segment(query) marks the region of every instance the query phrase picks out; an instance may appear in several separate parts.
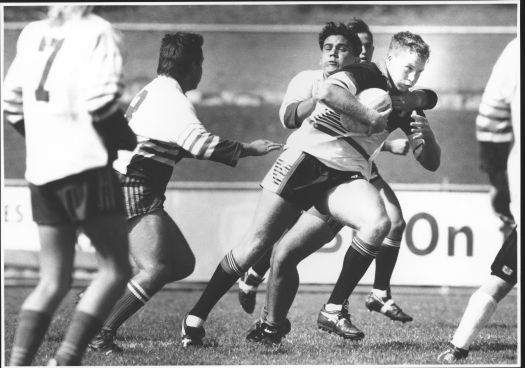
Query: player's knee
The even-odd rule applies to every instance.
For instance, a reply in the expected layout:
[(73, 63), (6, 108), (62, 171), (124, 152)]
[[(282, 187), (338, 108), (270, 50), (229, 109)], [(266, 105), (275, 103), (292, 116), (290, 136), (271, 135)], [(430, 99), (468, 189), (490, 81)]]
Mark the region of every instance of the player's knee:
[(389, 233), (392, 225), (391, 221), (386, 214), (377, 214), (374, 218), (370, 219), (368, 223), (371, 231), (375, 237), (379, 237), (382, 238), (386, 237)]
[(273, 254), (272, 263), (272, 268), (274, 268), (275, 272), (279, 272), (279, 270), (284, 269), (295, 267), (297, 264), (293, 256), (288, 250), (281, 247), (276, 248)]
[(49, 299), (58, 301), (64, 298), (69, 291), (71, 287), (71, 283), (72, 281), (71, 277), (64, 277), (59, 279), (49, 279), (43, 278), (39, 283), (37, 289), (40, 294), (44, 295)]

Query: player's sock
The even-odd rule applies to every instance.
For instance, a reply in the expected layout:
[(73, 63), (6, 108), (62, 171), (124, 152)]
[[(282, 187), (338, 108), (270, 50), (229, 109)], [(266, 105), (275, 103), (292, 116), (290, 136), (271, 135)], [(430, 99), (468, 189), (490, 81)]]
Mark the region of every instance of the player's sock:
[(338, 304), (329, 303), (325, 304), (324, 309), (328, 312), (338, 312), (342, 310), (342, 304)]
[(77, 310), (76, 309), (66, 335), (55, 356), (55, 359), (59, 365), (71, 366), (76, 365), (80, 365), (81, 360), (89, 342), (91, 341), (100, 330), (102, 322), (99, 318), (90, 314)]
[(108, 330), (115, 331), (127, 320), (148, 302), (151, 298), (146, 290), (134, 280), (130, 280), (125, 291), (123, 296), (117, 301), (105, 323), (103, 329)]
[(341, 272), (330, 297), (327, 303), (342, 305), (345, 300), (350, 296), (356, 286), (363, 276), (378, 252), (378, 247), (366, 243), (355, 235), (351, 244), (345, 255)]
[(248, 276), (243, 280), (242, 278), (239, 282), (239, 285), (240, 289), (244, 291), (246, 293), (250, 292), (257, 291), (258, 286), (261, 284), (264, 279), (261, 275), (256, 272), (253, 268), (250, 268), (247, 272)]
[(253, 265), (250, 269), (256, 273), (258, 277), (262, 279), (270, 267), (270, 264), (272, 249), (268, 249), (258, 261), (257, 263)]
[(376, 296), (382, 299), (384, 299), (388, 297), (388, 293), (387, 290), (375, 289), (376, 288), (372, 289), (372, 293)]
[(15, 336), (9, 364), (11, 366), (26, 366), (30, 365), (43, 339), (51, 321), (51, 315), (43, 312), (30, 310), (21, 310), (18, 320), (18, 326), (16, 330)]
[(381, 247), (380, 248), (376, 258), (376, 266), (374, 284), (372, 288), (382, 290), (389, 290), (391, 277), (399, 254), (401, 240), (396, 240), (385, 238)]
[(201, 327), (204, 325), (204, 321), (202, 318), (192, 315), (188, 315), (186, 318), (186, 322), (187, 326), (196, 328)]
[(479, 332), (486, 324), (488, 322), (495, 311), (497, 306), (496, 300), (491, 296), (479, 290), (473, 293), (466, 308), (461, 321), (457, 329), (451, 342), (455, 346), (462, 349), (468, 350), (472, 342)]
[(237, 281), (246, 271), (240, 268), (237, 264), (233, 256), (232, 251), (230, 251), (223, 259), (218, 266), (200, 298), (189, 314), (199, 317), (206, 321), (206, 319), (211, 310), (220, 299)]

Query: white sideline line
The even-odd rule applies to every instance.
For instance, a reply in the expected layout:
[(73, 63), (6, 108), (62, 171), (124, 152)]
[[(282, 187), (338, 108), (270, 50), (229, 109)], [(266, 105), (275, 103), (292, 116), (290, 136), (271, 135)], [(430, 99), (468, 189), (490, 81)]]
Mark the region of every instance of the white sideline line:
[[(446, 182), (441, 183), (418, 183), (414, 184), (406, 183), (396, 183), (390, 184), (393, 190), (400, 191), (420, 191), (443, 192), (488, 192), (490, 187), (488, 185), (470, 184), (453, 184)], [(259, 190), (259, 182), (195, 182), (189, 181), (187, 182), (170, 182), (166, 188), (176, 190)], [(23, 187), (27, 186), (27, 182), (23, 179), (5, 179), (4, 184), (5, 187)]]
[[(225, 24), (171, 23), (112, 23), (117, 29), (124, 31), (161, 31), (165, 32), (176, 31), (217, 32), (244, 33), (318, 33), (321, 25), (292, 25), (278, 24), (274, 25), (266, 24)], [(517, 34), (517, 26), (426, 26), (422, 25), (418, 26), (401, 26), (395, 25), (375, 26), (371, 25), (370, 27), (374, 34), (391, 34), (408, 29), (412, 32), (420, 34)], [(21, 30), (28, 22), (7, 22), (3, 24), (5, 30)]]

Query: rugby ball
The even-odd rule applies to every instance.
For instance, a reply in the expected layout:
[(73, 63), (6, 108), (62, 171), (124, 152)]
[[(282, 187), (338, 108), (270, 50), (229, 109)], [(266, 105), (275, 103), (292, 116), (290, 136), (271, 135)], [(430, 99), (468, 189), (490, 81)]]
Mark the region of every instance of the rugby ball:
[[(356, 95), (357, 100), (367, 107), (372, 108), (379, 112), (385, 111), (392, 106), (392, 102), (390, 96), (387, 91), (377, 88), (370, 88), (362, 91)], [(368, 125), (354, 119), (354, 118), (347, 115), (341, 114), (341, 122), (344, 127), (349, 130), (356, 133), (368, 133)]]

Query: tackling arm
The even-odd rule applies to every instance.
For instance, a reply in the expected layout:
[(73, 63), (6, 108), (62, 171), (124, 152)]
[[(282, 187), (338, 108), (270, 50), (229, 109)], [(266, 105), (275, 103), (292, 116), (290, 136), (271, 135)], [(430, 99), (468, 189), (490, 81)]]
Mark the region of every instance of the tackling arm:
[[(353, 117), (369, 127), (369, 132), (372, 133), (381, 131), (386, 129), (388, 115), (389, 115), (392, 109), (389, 109), (384, 112), (379, 112), (366, 106), (359, 102), (355, 96), (347, 89), (330, 83), (324, 82), (319, 86), (317, 99), (321, 102), (339, 113)], [(354, 126), (344, 126), (344, 128), (350, 131), (355, 130)]]
[(411, 117), (415, 120), (410, 124), (412, 128), (411, 130), (412, 134), (408, 137), (416, 160), (426, 169), (430, 171), (435, 171), (440, 167), (441, 150), (440, 146), (426, 118), (425, 117), (414, 112)]

